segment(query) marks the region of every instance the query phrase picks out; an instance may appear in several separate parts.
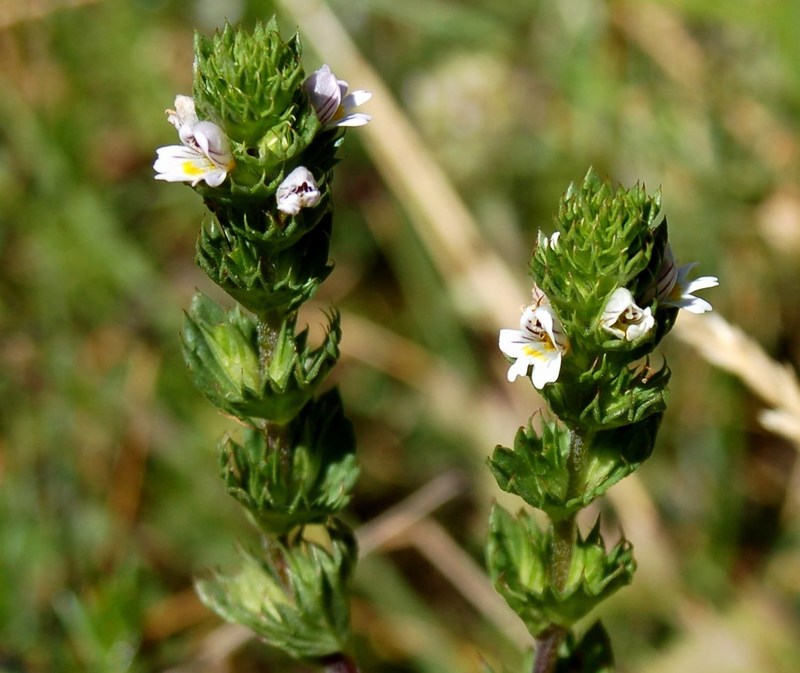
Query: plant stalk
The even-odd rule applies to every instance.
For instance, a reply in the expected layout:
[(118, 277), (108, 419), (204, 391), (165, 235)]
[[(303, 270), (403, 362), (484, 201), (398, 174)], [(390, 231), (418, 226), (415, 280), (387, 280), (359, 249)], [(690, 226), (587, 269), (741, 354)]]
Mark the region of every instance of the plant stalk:
[[(564, 518), (551, 520), (553, 535), (553, 542), (550, 572), (550, 580), (554, 588), (560, 592), (564, 591), (568, 582), (573, 550), (577, 534), (576, 514)], [(557, 660), (558, 650), (568, 631), (558, 624), (551, 624), (549, 628), (538, 638), (533, 673), (552, 673)], [(570, 474), (568, 492), (568, 498), (574, 497), (582, 491), (583, 460), (585, 453), (584, 449), (587, 438), (577, 431), (571, 431), (570, 447), (567, 462)]]
[[(259, 316), (257, 328), (257, 341), (260, 372), (262, 377), (269, 376), (269, 368), (277, 346), (283, 320), (279, 314), (264, 314)], [(291, 451), (288, 439), (286, 426), (267, 421), (262, 429), (266, 437), (268, 450), (273, 453), (277, 453), (283, 470), (287, 473), (291, 470)]]

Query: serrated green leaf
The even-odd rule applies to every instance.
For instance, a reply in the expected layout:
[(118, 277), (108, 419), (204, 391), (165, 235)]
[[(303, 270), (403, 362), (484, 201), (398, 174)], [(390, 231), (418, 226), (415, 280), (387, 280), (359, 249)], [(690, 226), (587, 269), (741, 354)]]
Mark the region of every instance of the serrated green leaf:
[(515, 518), (497, 504), (492, 511), (490, 519), (490, 534), (487, 546), (487, 564), (494, 586), (524, 622), (533, 636), (538, 637), (553, 625), (568, 629), (579, 619), (618, 589), (631, 581), (635, 567), (630, 544), (624, 539), (608, 552), (604, 550), (599, 530), (599, 522), (585, 538), (578, 535), (573, 545), (567, 581), (562, 591), (555, 587), (550, 576), (550, 570), (553, 566), (553, 530), (542, 531), (528, 513), (520, 512)]
[(281, 430), (281, 447), (272, 448), (264, 432), (251, 429), (246, 431), (241, 444), (228, 437), (221, 445), (220, 462), (223, 478), (230, 494), (246, 508), (260, 527), (271, 534), (284, 534), (297, 526), (321, 521), (347, 507), (359, 473), (355, 451), (355, 438), (352, 425), (345, 417), (338, 392), (334, 389), (306, 405), (297, 418)]
[(313, 350), (306, 345), (307, 329), (295, 334), (294, 317), (287, 317), (281, 323), (275, 347), (266, 366), (262, 365), (258, 341), (258, 320), (237, 308), (225, 312), (207, 297), (198, 293), (186, 315), (183, 334), (184, 356), (196, 385), (213, 404), (222, 410), (243, 420), (262, 419), (281, 424), (289, 422), (309, 400), (339, 357), (338, 345), (341, 335), (338, 313), (334, 311), (330, 314), (328, 329), (322, 344)]
[(331, 541), (326, 545), (302, 539), (291, 545), (284, 545), (274, 540), (266, 540), (263, 558), (241, 551), (242, 566), (238, 574), (227, 576), (218, 573), (214, 577), (196, 582), (196, 589), (202, 601), (226, 620), (246, 626), (268, 643), (299, 659), (322, 657), (344, 650), (349, 636), (349, 584), (357, 554), (355, 539), (350, 530), (340, 523), (333, 521), (326, 528)]

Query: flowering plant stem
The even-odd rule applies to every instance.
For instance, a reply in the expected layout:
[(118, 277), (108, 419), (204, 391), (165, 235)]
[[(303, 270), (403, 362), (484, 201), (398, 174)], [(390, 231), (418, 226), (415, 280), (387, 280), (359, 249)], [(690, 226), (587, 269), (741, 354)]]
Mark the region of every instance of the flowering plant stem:
[[(553, 551), (550, 572), (552, 584), (560, 592), (566, 591), (573, 550), (577, 535), (577, 515), (573, 513), (561, 518), (550, 518), (553, 534)], [(557, 659), (558, 650), (567, 635), (567, 630), (556, 624), (551, 624), (537, 640), (537, 648), (534, 666), (534, 673), (551, 673), (554, 669)], [(583, 455), (583, 440), (578, 432), (572, 431), (570, 435), (569, 453), (567, 459), (569, 475), (568, 487), (571, 498), (578, 495), (580, 487), (578, 483)]]
[(356, 672), (356, 663), (346, 654), (349, 638), (349, 582), (358, 555), (352, 530), (337, 516), (347, 504), (358, 474), (353, 431), (336, 390), (317, 392), (337, 358), (340, 333), (338, 314), (331, 308), (324, 342), (314, 349), (307, 344), (308, 330), (296, 331), (298, 308), (312, 297), (331, 269), (328, 254), (332, 223), (330, 184), (343, 127), (367, 124), (370, 116), (352, 110), (370, 97), (364, 90), (346, 95), (348, 86), (324, 66), (306, 78), (297, 37), (283, 42), (274, 19), (248, 33), (228, 26), (211, 38), (196, 35), (194, 95), (178, 95), (167, 119), (177, 130), (181, 144), (158, 149), (156, 179), (188, 183), (202, 196), (209, 213), (198, 238), (197, 263), (238, 305), (227, 310), (199, 293), (187, 313), (183, 336), (185, 357), (197, 387), (223, 412), (240, 420), (241, 432), (224, 437), (220, 445), (220, 471), (228, 492), (241, 503), (258, 529), (262, 543), (258, 552), (242, 551), (242, 570), (231, 576), (219, 574), (196, 583), (201, 600), (227, 620), (244, 624), (269, 644), (327, 671)]
[(612, 593), (632, 580), (635, 567), (630, 543), (624, 539), (608, 551), (597, 524), (584, 536), (579, 529), (576, 514), (650, 456), (667, 399), (668, 367), (652, 368), (649, 355), (672, 327), (680, 308), (702, 314), (712, 306), (691, 293), (718, 284), (714, 277), (687, 280), (692, 265), (677, 268), (667, 238), (667, 222), (661, 210), (660, 195), (648, 195), (642, 186), (615, 189), (590, 170), (580, 185), (571, 185), (561, 200), (552, 236), (540, 235), (529, 265), (534, 284), (531, 304), (523, 308), (519, 329), (501, 329), (498, 345), (510, 361), (509, 380), (528, 375), (550, 408), (537, 429), (531, 421), (518, 431), (513, 447), (497, 446), (488, 463), (500, 487), (546, 513), (551, 523), (545, 530), (524, 510), (515, 517), (496, 505), (492, 512), (486, 560), (496, 588), (523, 620), (538, 644), (533, 673), (551, 673), (557, 670), (606, 673), (614, 669), (609, 639), (599, 622), (578, 637), (573, 626)]

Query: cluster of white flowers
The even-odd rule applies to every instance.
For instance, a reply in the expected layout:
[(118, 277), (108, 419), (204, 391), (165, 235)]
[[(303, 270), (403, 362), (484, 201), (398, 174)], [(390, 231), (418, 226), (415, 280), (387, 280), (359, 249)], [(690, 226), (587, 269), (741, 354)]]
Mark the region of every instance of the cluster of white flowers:
[[(499, 348), (505, 355), (515, 360), (508, 370), (508, 380), (512, 381), (529, 371), (534, 388), (540, 389), (558, 379), (562, 358), (568, 349), (569, 344), (560, 322), (543, 291), (535, 285), (533, 291), (533, 303), (523, 309), (519, 329), (501, 329), (499, 336)], [(690, 281), (688, 277), (696, 262), (677, 268), (671, 248), (667, 244), (662, 266), (652, 287), (645, 294), (646, 304), (656, 298), (659, 305), (676, 307), (699, 315), (713, 309), (707, 301), (693, 295), (696, 291), (718, 286), (717, 277), (705, 276)], [(600, 327), (618, 339), (634, 341), (643, 337), (655, 327), (655, 319), (649, 306), (643, 309), (637, 305), (631, 292), (626, 288), (621, 287), (614, 290), (607, 301), (600, 320)], [(540, 233), (539, 244), (555, 249), (558, 244), (558, 232), (548, 239)]]
[[(193, 99), (184, 95), (177, 95), (174, 109), (167, 110), (168, 120), (177, 129), (182, 145), (172, 145), (159, 148), (154, 166), (156, 179), (172, 182), (187, 182), (194, 186), (204, 180), (209, 187), (219, 187), (235, 166), (229, 140), (222, 129), (212, 122), (198, 120)], [(334, 128), (363, 126), (371, 120), (370, 115), (352, 111), (371, 98), (371, 93), (360, 89), (347, 95), (348, 83), (342, 80), (338, 80), (326, 64), (304, 81), (304, 88), (323, 128), (329, 130)], [(316, 206), (319, 202), (320, 194), (315, 179), (307, 168), (298, 166), (286, 176), (276, 191), (277, 206), (280, 211), (294, 216), (303, 208)]]

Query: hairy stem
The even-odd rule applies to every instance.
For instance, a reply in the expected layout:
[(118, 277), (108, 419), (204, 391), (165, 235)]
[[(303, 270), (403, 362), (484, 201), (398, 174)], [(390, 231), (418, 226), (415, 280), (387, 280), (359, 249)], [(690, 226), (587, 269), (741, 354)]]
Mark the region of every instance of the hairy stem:
[[(260, 371), (263, 378), (269, 376), (269, 369), (277, 348), (282, 324), (284, 319), (278, 314), (265, 314), (259, 316), (257, 327), (257, 339)], [(268, 451), (279, 454), (281, 464), (284, 470), (289, 471), (291, 466), (291, 452), (287, 435), (287, 426), (267, 421), (263, 429), (267, 442)]]
[[(566, 588), (568, 582), (573, 550), (577, 534), (576, 514), (564, 518), (552, 520), (553, 542), (550, 570), (550, 580), (554, 588), (560, 592)], [(552, 673), (556, 664), (558, 649), (567, 633), (564, 628), (556, 624), (552, 624), (537, 640), (537, 647), (533, 673)], [(574, 429), (571, 433), (569, 454), (567, 462), (569, 473), (568, 499), (574, 497), (583, 490), (583, 461), (585, 453), (585, 445), (589, 439)]]
[(273, 357), (276, 349), (282, 323), (282, 319), (280, 315), (272, 314), (264, 314), (259, 316), (257, 327), (257, 340), (259, 359), (259, 363), (262, 376), (266, 375)]
[(533, 673), (551, 673), (554, 669), (557, 658), (558, 649), (566, 635), (566, 631), (560, 627), (553, 625), (536, 640), (536, 656), (534, 664)]

